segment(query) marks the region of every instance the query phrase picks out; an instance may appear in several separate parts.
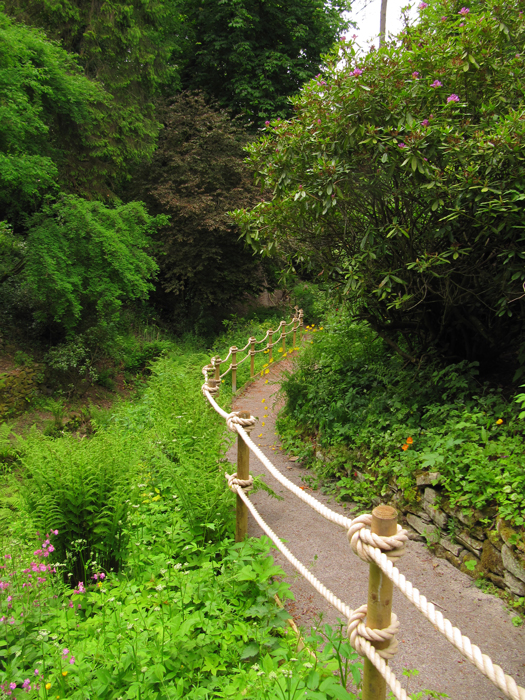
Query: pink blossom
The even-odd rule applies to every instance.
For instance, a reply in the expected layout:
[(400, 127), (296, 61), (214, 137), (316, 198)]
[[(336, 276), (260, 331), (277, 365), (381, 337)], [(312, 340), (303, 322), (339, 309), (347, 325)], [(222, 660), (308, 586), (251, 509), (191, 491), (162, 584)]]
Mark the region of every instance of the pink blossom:
[(418, 9), (421, 10), (423, 10), (427, 8), (428, 7), (428, 3), (424, 2), (420, 2), (419, 6), (418, 4)]
[(320, 126), (321, 123), (321, 119), (318, 119), (317, 122)]
[(418, 71), (414, 71), (412, 74), (412, 78), (415, 79), (417, 79), (419, 77), (419, 73)]
[(13, 690), (17, 688), (16, 683), (12, 682), (11, 682), (9, 686), (11, 690)]
[(358, 35), (354, 34), (353, 36), (352, 34), (352, 39), (355, 40), (358, 38)]
[(67, 656), (69, 654), (69, 650), (68, 648), (64, 648), (62, 652), (63, 657), (64, 656)]
[(37, 669), (34, 670), (34, 675), (37, 676), (39, 675), (39, 670)]
[(53, 545), (49, 545), (48, 550), (48, 551), (52, 553), (53, 551), (54, 553), (55, 549)]
[(9, 554), (7, 554), (3, 557), (7, 560), (11, 560), (12, 558), (13, 557)]
[(270, 122), (268, 120), (266, 121), (265, 122), (265, 126), (268, 126), (266, 127), (270, 126)]
[(74, 606), (74, 604), (71, 600), (68, 605), (69, 608), (73, 608)]
[(442, 23), (443, 22), (447, 20), (447, 16), (442, 16), (441, 19)]
[(447, 103), (454, 102), (458, 102), (460, 101), (458, 96), (455, 94), (451, 94), (447, 99)]
[(69, 660), (69, 662), (71, 665), (75, 663), (75, 659), (74, 656), (71, 656)]
[(463, 16), (467, 16), (470, 11), (469, 8), (464, 7), (457, 13)]
[(356, 77), (360, 76), (363, 72), (362, 69), (357, 68), (353, 71), (352, 75)]
[(398, 146), (400, 148), (405, 148), (406, 146), (406, 144), (404, 143), (399, 143)]
[(54, 535), (58, 535), (59, 533), (60, 532), (56, 529), (53, 531), (52, 531)]
[(436, 79), (431, 85), (431, 87), (437, 88), (438, 87), (442, 87), (442, 83), (438, 80)]
[(100, 579), (103, 580), (105, 579), (105, 574), (103, 573), (100, 574)]
[(344, 42), (345, 40), (346, 42), (346, 36), (342, 36), (341, 35), (340, 40)]
[(29, 687), (30, 690), (30, 681), (31, 680), (27, 679), (23, 681), (22, 687), (25, 689)]

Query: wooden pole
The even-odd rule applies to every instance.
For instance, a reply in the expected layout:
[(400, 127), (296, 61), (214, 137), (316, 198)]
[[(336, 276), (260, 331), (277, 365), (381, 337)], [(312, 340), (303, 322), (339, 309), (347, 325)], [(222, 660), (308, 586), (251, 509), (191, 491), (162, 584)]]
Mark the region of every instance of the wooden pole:
[(303, 337), (304, 329), (304, 318), (303, 311), (301, 308), (299, 311), (299, 342), (301, 342)]
[(268, 335), (268, 346), (267, 346), (269, 350), (269, 364), (272, 359), (273, 341), (273, 331), (269, 328)]
[(253, 377), (254, 375), (254, 360), (255, 354), (254, 356), (255, 348), (255, 338), (251, 336), (250, 341), (251, 345), (250, 350), (251, 354), (250, 369), (250, 376)]
[(282, 335), (282, 346), (283, 356), (286, 352), (286, 336), (284, 335), (286, 331), (285, 330), (285, 321), (281, 321), (281, 328), (280, 328)]
[[(242, 479), (249, 479), (249, 458), (250, 452), (248, 447), (239, 434), (237, 440), (237, 478)], [(241, 498), (237, 494), (236, 501), (236, 524), (235, 541), (239, 542), (243, 541), (247, 533), (248, 515), (248, 510)], [(242, 410), (238, 414), (240, 418), (250, 418), (250, 412)]]
[(294, 317), (293, 322), (293, 327), (292, 325), (293, 331), (293, 351), (295, 351), (296, 347), (296, 335), (297, 321), (296, 317)]
[(215, 373), (214, 379), (220, 382), (220, 372), (221, 358), (217, 355), (214, 359)]
[(231, 349), (232, 353), (232, 393), (236, 393), (237, 371), (237, 366), (236, 359), (237, 347), (233, 346)]
[[(372, 629), (383, 629), (388, 627), (391, 622), (393, 583), (373, 561), (370, 565), (366, 626)], [(386, 682), (382, 676), (369, 660), (365, 657), (364, 666), (362, 700), (386, 700)], [(372, 512), (371, 532), (383, 536), (394, 536), (397, 532), (397, 511), (390, 506), (379, 505)], [(373, 646), (377, 649), (383, 649), (389, 646), (389, 641), (384, 642), (374, 642)]]

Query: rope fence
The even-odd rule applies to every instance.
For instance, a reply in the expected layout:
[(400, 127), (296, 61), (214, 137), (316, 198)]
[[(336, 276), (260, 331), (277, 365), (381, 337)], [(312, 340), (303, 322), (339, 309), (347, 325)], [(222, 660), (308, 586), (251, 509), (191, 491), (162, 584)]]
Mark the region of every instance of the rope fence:
[[(268, 350), (271, 358), (272, 348), (281, 341), (285, 350), (286, 336), (292, 333), (294, 350), (298, 331), (300, 341), (304, 330), (303, 311), (296, 308), (296, 313), (289, 323), (281, 322), (277, 331), (268, 330), (264, 338), (258, 341), (253, 336), (242, 350), (233, 346), (224, 360), (216, 357), (203, 370), (205, 381), (201, 391), (213, 409), (224, 419), (229, 430), (237, 433), (237, 471), (233, 474), (224, 473), (229, 488), (236, 494), (236, 541), (242, 541), (246, 537), (248, 512), (292, 566), (339, 612), (348, 619), (347, 630), (350, 644), (364, 659), (362, 700), (385, 700), (387, 684), (398, 700), (408, 700), (408, 696), (388, 664), (399, 648), (396, 637), (400, 626), (396, 616), (392, 611), (392, 594), (394, 585), (456, 649), (498, 687), (510, 700), (525, 700), (525, 689), (521, 687), (447, 619), (406, 578), (395, 565), (405, 551), (408, 534), (397, 522), (397, 511), (390, 506), (380, 505), (368, 514), (351, 519), (337, 513), (300, 489), (281, 473), (251, 439), (250, 434), (258, 419), (244, 411), (225, 412), (217, 402), (221, 378), (232, 371), (232, 390), (236, 391), (236, 369), (240, 363), (251, 357), (251, 376), (254, 376), (254, 353)], [(247, 496), (254, 482), (249, 472), (249, 452), (254, 453), (273, 476), (286, 488), (323, 517), (346, 530), (352, 551), (370, 566), (368, 596), (368, 603), (353, 609), (335, 595), (298, 560), (267, 524)], [(220, 365), (231, 357), (233, 361), (221, 376)], [(249, 348), (248, 354), (239, 362), (235, 359), (237, 354)], [(267, 343), (265, 348), (255, 351), (255, 344)], [(273, 340), (273, 333), (279, 333), (277, 340)], [(283, 329), (292, 326), (288, 333)]]

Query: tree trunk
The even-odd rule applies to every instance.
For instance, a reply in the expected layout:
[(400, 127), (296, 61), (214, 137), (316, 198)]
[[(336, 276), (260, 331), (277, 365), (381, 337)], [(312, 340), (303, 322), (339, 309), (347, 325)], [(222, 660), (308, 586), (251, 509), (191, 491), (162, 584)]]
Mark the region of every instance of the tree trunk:
[(379, 46), (381, 46), (385, 40), (386, 26), (387, 0), (381, 0), (380, 23), (379, 42)]

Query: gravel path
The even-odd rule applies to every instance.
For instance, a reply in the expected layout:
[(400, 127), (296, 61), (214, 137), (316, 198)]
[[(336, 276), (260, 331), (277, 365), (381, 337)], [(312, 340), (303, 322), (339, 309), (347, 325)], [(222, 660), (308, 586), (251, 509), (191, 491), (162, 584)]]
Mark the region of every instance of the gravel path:
[[(421, 542), (409, 541), (407, 554), (400, 561), (399, 568), (428, 599), (438, 606), (445, 616), (516, 680), (519, 685), (525, 686), (525, 628), (515, 628), (511, 622), (511, 615), (500, 599), (484, 593), (474, 586), (472, 580), (444, 560), (436, 558)], [(274, 480), (256, 458), (251, 454), (250, 471), (254, 474), (267, 474), (266, 482), (285, 499), (280, 502), (261, 491), (253, 495), (252, 501), (268, 524), (288, 545), (293, 554), (306, 565), (328, 587), (354, 609), (367, 601), (368, 567), (352, 553), (343, 530), (325, 520)], [(410, 693), (427, 688), (446, 693), (454, 700), (498, 700), (506, 697), (471, 664), (460, 655), (395, 588), (393, 607), (402, 625), (399, 635), (400, 651), (391, 664), (399, 678), (403, 668), (419, 669), (419, 676), (411, 680)], [(296, 484), (303, 485), (302, 476), (308, 472), (290, 460), (280, 447), (275, 431), (275, 419), (280, 406), (277, 395), (280, 374), (291, 367), (293, 359), (287, 359), (272, 367), (270, 374), (247, 386), (234, 405), (234, 410), (247, 410), (260, 419), (251, 436), (279, 470)], [(286, 605), (297, 624), (308, 629), (322, 612), (324, 621), (333, 624), (340, 615), (297, 573), (278, 551), (273, 556), (287, 574), (295, 600)], [(351, 516), (344, 508), (316, 490), (315, 497), (335, 510)], [(260, 536), (262, 531), (249, 515), (249, 535)], [(227, 456), (235, 463), (235, 446)]]

